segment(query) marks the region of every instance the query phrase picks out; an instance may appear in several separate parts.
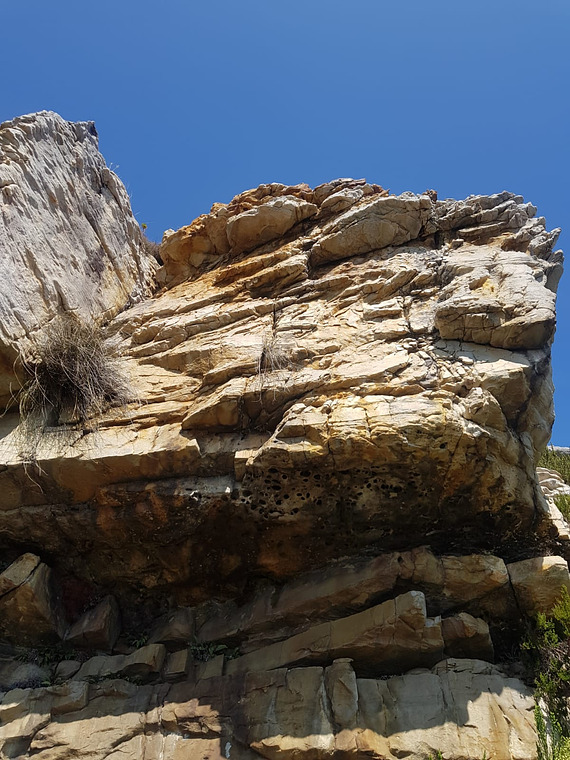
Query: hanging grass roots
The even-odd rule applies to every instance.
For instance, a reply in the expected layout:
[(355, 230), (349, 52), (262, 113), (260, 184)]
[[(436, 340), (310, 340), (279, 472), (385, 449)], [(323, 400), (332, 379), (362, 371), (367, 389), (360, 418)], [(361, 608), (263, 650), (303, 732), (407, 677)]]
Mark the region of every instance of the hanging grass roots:
[(30, 358), (22, 358), (22, 364), (28, 377), (22, 389), (19, 399), (19, 409), (23, 424), (36, 430), (56, 426), (62, 422), (84, 422), (101, 414), (109, 406), (124, 405), (133, 400), (133, 393), (112, 351), (104, 341), (100, 328), (93, 324), (87, 324), (74, 315), (66, 314), (56, 318), (37, 335)]

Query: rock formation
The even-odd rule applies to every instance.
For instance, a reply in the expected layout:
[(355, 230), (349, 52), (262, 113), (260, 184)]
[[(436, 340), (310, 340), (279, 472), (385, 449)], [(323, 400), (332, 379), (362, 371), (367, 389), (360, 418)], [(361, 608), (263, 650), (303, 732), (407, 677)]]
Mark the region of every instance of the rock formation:
[(69, 123), (53, 112), (40, 112), (0, 124), (0, 279), (0, 404), (10, 399), (10, 387), (14, 387), (13, 364), (26, 340), (61, 310), (75, 312), (86, 318), (110, 318), (128, 304), (148, 295), (154, 269), (153, 259), (145, 253), (144, 238), (132, 214), (127, 193), (119, 179), (106, 165), (98, 149), (97, 133), (93, 122)]
[[(536, 458), (548, 440), (553, 419), (550, 349), (555, 327), (555, 293), (563, 261), (535, 208), (511, 193), (439, 201), (434, 191), (396, 196), (363, 180), (340, 179), (315, 188), (271, 184), (243, 193), (183, 228), (164, 233), (155, 295), (117, 313), (132, 291), (144, 294), (152, 268), (141, 254), (141, 239), (121, 190), (111, 193), (101, 184), (99, 204), (117, 202), (113, 219), (121, 245), (105, 247), (109, 270), (133, 273), (126, 290), (115, 281), (87, 302), (91, 313), (107, 317), (106, 335), (117, 344), (138, 400), (126, 409), (109, 409), (91, 425), (65, 420), (42, 435), (32, 462), (22, 460), (17, 414), (6, 414), (0, 444), (0, 550), (6, 569), (0, 575), (0, 631), (5, 644), (0, 680), (7, 692), (0, 704), (0, 746), (6, 759), (36, 754), (50, 760), (79, 755), (166, 757), (286, 758), (371, 757), (536, 758), (533, 691), (503, 659), (529, 615), (552, 610), (563, 585), (570, 590), (568, 527), (537, 481)], [(75, 135), (75, 152), (96, 150), (89, 128), (45, 114), (24, 118), (30, 145), (43, 134), (33, 168), (56, 150), (57, 135)], [(28, 663), (29, 677), (14, 665), (21, 644), (43, 645), (60, 639), (58, 664)], [(30, 332), (79, 297), (73, 287), (59, 303), (36, 270), (26, 273), (44, 293), (46, 306), (34, 313)], [(28, 233), (13, 227), (6, 247), (16, 252)], [(81, 214), (65, 228), (83, 241)], [(41, 206), (47, 230), (58, 214)], [(42, 628), (29, 614), (44, 609)], [(46, 673), (57, 683), (40, 688)]]

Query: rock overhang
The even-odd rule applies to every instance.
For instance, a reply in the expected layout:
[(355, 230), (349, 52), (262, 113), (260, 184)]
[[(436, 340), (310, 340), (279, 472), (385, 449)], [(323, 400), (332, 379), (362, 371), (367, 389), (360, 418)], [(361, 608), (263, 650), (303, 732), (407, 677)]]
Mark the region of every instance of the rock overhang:
[[(162, 240), (161, 292), (114, 317), (106, 327), (136, 388), (137, 402), (78, 425), (62, 419), (35, 442), (31, 462), (14, 414), (0, 418), (0, 691), (16, 689), (0, 697), (0, 747), (8, 755), (110, 754), (296, 758), (358, 755), (535, 758), (534, 701), (512, 659), (512, 648), (530, 615), (551, 612), (563, 587), (569, 589), (567, 526), (536, 480), (535, 463), (552, 427), (551, 343), (555, 324), (554, 304), (562, 257), (535, 208), (511, 193), (439, 201), (434, 191), (396, 196), (363, 180), (341, 179), (316, 187), (268, 184), (241, 194)], [(8, 156), (18, 170), (20, 150), (32, 150), (35, 175), (55, 138), (67, 162), (70, 147), (91, 178), (71, 173), (105, 220), (74, 207), (70, 217), (88, 256), (94, 240), (127, 238), (136, 295), (146, 292), (152, 268), (138, 258), (140, 238), (117, 180), (101, 162), (92, 123), (73, 125), (44, 112), (0, 126), (0, 178)], [(108, 290), (82, 302), (86, 314), (109, 318), (125, 305), (120, 253), (111, 247), (93, 271), (109, 266)], [(21, 661), (20, 646), (56, 643), (65, 659), (56, 666)], [(22, 335), (31, 333), (62, 306), (45, 286), (41, 308), (31, 310)], [(57, 275), (67, 309), (85, 293)], [(41, 193), (38, 204), (48, 230), (57, 216)], [(11, 373), (10, 340), (0, 352), (5, 378)], [(542, 471), (543, 488), (551, 495), (562, 487)], [(508, 676), (491, 663), (508, 653)], [(31, 289), (42, 287), (42, 271), (34, 268)], [(117, 216), (110, 227), (99, 194)], [(115, 181), (116, 208), (106, 192)], [(54, 677), (58, 685), (36, 688)]]
[[(362, 180), (340, 180), (320, 187), (265, 185), (218, 205), (186, 228), (166, 234), (161, 250), (165, 264), (158, 276), (164, 289), (149, 300), (118, 315), (110, 325), (142, 403), (116, 416), (111, 409), (93, 434), (74, 435), (57, 451), (48, 436), (37, 454), (44, 475), (40, 490), (29, 486), (12, 437), (4, 438), (5, 519), (19, 512), (9, 540), (23, 541), (27, 514), (49, 505), (55, 535), (61, 534), (66, 504), (83, 505), (82, 536), (93, 535), (93, 548), (88, 554), (63, 536), (74, 570), (86, 559), (107, 583), (114, 572), (132, 583), (143, 566), (146, 587), (187, 584), (193, 575), (196, 590), (217, 574), (213, 587), (239, 587), (251, 572), (285, 577), (341, 554), (417, 545), (429, 540), (465, 547), (515, 544), (541, 522), (541, 497), (534, 472), (535, 456), (548, 439), (552, 422), (550, 347), (555, 327), (555, 289), (561, 270), (561, 253), (552, 251), (558, 232), (548, 233), (535, 208), (511, 193), (438, 201), (434, 193), (393, 195)], [(131, 536), (143, 548), (117, 558), (113, 552)], [(176, 544), (180, 567), (175, 573), (166, 559), (169, 544)]]

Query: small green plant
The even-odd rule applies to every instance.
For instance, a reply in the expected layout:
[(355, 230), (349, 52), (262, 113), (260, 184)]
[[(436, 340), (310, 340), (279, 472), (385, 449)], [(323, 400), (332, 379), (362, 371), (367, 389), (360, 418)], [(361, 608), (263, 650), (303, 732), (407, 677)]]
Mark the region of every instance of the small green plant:
[(95, 685), (100, 683), (106, 680), (109, 680), (110, 676), (108, 675), (87, 675), (84, 680), (91, 685)]
[(149, 639), (149, 635), (145, 633), (137, 633), (126, 636), (126, 640), (128, 645), (136, 649), (138, 649), (144, 646), (148, 643)]
[(565, 519), (570, 523), (570, 495), (566, 494), (559, 494), (554, 496), (554, 501), (556, 505), (562, 514)]
[(570, 760), (570, 738), (564, 734), (562, 727), (554, 714), (550, 713), (546, 720), (539, 705), (535, 705), (535, 721), (538, 739), (537, 744), (537, 756), (538, 760)]
[(554, 606), (551, 614), (556, 626), (559, 628), (560, 636), (565, 639), (570, 638), (570, 594), (566, 586), (562, 586), (560, 596), (557, 602)]
[(525, 639), (521, 644), (521, 651), (534, 678), (536, 706), (535, 717), (538, 738), (537, 751), (539, 760), (570, 760), (570, 717), (568, 703), (570, 696), (570, 595), (566, 587), (562, 587), (560, 596), (549, 615), (538, 613)]
[(34, 647), (20, 652), (13, 658), (20, 662), (27, 663), (32, 663), (41, 667), (47, 667), (58, 663), (62, 660), (66, 658), (66, 652), (61, 645), (57, 644), (52, 646)]
[(135, 676), (125, 675), (121, 675), (120, 677), (122, 681), (123, 680), (138, 686), (143, 684), (144, 683), (144, 679), (141, 675)]
[(231, 648), (226, 645), (213, 642), (200, 643), (194, 642), (189, 645), (190, 652), (193, 659), (198, 661), (205, 662), (213, 659), (222, 653), (227, 659), (234, 659), (240, 655), (239, 648)]
[(64, 660), (75, 660), (83, 662), (88, 658), (88, 654), (84, 651), (75, 649), (63, 643), (57, 643), (51, 646), (45, 646), (32, 648), (21, 651), (16, 655), (14, 659), (20, 662), (27, 663), (32, 663), (42, 667), (50, 667), (55, 666)]
[(42, 682), (40, 678), (33, 678), (15, 682), (13, 682), (8, 685), (0, 683), (0, 690), (27, 689), (33, 689), (42, 687)]

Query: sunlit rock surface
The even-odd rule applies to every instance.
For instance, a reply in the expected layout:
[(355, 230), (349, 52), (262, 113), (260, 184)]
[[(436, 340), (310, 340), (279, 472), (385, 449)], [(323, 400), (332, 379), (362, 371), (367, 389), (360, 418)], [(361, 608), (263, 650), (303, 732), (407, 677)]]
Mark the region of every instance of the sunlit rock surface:
[[(551, 609), (563, 585), (570, 589), (568, 528), (537, 480), (536, 459), (550, 435), (553, 418), (550, 350), (555, 328), (555, 294), (563, 259), (536, 208), (511, 193), (439, 201), (434, 191), (396, 196), (363, 180), (340, 179), (318, 187), (263, 185), (214, 208), (184, 228), (164, 233), (156, 294), (116, 314), (127, 294), (114, 285), (90, 301), (61, 279), (67, 308), (79, 298), (95, 316), (110, 315), (105, 334), (117, 347), (137, 401), (79, 425), (63, 418), (29, 449), (15, 413), (0, 420), (0, 631), (0, 750), (5, 758), (148, 758), (413, 758), (536, 758), (534, 700), (518, 663), (499, 667), (531, 614)], [(115, 217), (139, 296), (150, 281), (128, 205)], [(52, 659), (23, 661), (21, 644), (60, 641)], [(94, 147), (94, 134), (46, 114), (22, 119), (43, 120)], [(33, 615), (41, 602), (46, 622), (34, 638)], [(101, 183), (101, 215), (113, 201)], [(36, 269), (29, 276), (37, 288), (48, 287)], [(69, 225), (83, 241), (82, 215)], [(58, 211), (42, 210), (48, 231)], [(540, 474), (549, 497), (554, 486)]]
[(129, 198), (121, 181), (106, 165), (98, 149), (98, 136), (93, 122), (70, 123), (53, 112), (44, 111), (0, 123), (0, 404), (10, 398), (10, 385), (15, 388), (12, 367), (18, 351), (39, 328), (62, 310), (75, 312), (87, 319), (112, 316), (126, 305), (148, 295), (155, 265), (146, 252), (140, 228), (132, 214)]
[(555, 289), (562, 255), (551, 251), (557, 233), (547, 233), (533, 206), (508, 193), (459, 201), (436, 201), (434, 194), (393, 196), (363, 181), (341, 180), (322, 187), (268, 185), (243, 194), (179, 231), (165, 235), (161, 281), (173, 285), (115, 318), (108, 329), (120, 346), (141, 403), (98, 421), (96, 431), (80, 430), (45, 437), (36, 455), (43, 474), (36, 479), (20, 464), (17, 437), (9, 434), (2, 441), (4, 501), (0, 529), (12, 545), (39, 544), (61, 559), (67, 569), (104, 584), (174, 590), (182, 602), (241, 591), (252, 572), (284, 579), (343, 555), (430, 543), (442, 550), (502, 549), (515, 557), (519, 540), (541, 526), (545, 504), (535, 476), (535, 455), (548, 439), (553, 418), (549, 352), (555, 324)]

